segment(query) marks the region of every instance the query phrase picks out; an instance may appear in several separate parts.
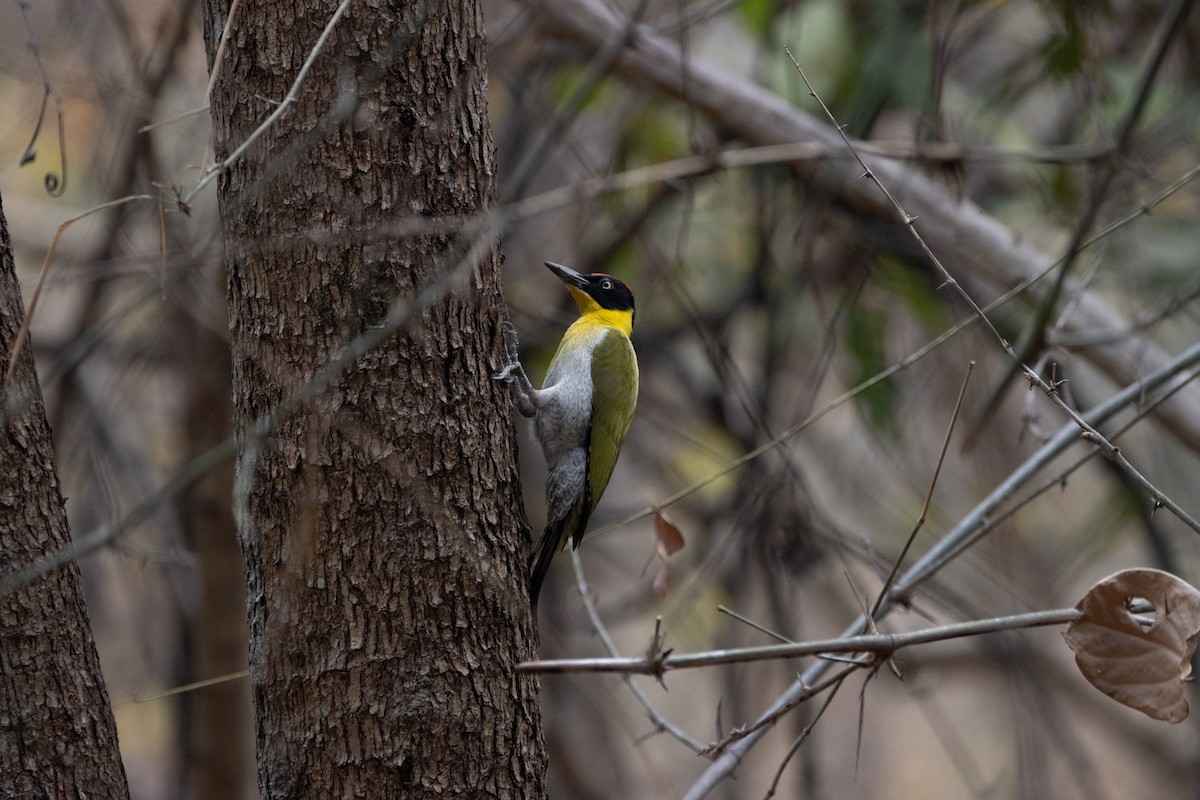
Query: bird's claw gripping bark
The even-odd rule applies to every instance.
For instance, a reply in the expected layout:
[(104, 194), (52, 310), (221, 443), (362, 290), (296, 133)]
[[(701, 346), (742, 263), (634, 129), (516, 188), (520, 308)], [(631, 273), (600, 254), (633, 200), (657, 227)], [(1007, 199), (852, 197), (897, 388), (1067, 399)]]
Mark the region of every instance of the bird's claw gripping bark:
[(516, 379), (515, 373), (521, 369), (519, 361), (519, 344), (516, 329), (510, 321), (506, 320), (502, 322), (501, 329), (504, 342), (507, 361), (507, 365), (497, 374), (493, 378), (498, 381), (511, 382)]
[(538, 392), (533, 387), (519, 361), (518, 341), (515, 327), (507, 320), (502, 323), (502, 331), (508, 363), (499, 373), (494, 376), (494, 380), (505, 382), (512, 387), (514, 401), (519, 412), (528, 419), (536, 416), (538, 403)]

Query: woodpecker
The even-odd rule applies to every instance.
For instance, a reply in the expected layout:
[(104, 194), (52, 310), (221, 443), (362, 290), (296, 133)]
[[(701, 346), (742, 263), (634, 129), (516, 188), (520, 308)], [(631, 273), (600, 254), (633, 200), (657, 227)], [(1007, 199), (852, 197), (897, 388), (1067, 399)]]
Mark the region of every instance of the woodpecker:
[(534, 389), (519, 361), (515, 329), (507, 321), (504, 326), (508, 365), (494, 378), (512, 385), (516, 407), (523, 416), (534, 419), (535, 432), (549, 468), (546, 482), (547, 524), (530, 561), (529, 591), (535, 611), (540, 589), (553, 557), (570, 541), (573, 550), (581, 544), (588, 521), (609, 481), (632, 419), (638, 393), (639, 377), (636, 356), (630, 339), (635, 314), (634, 297), (628, 286), (617, 278), (601, 273), (584, 275), (557, 263), (544, 263), (564, 283), (578, 306), (580, 316), (565, 333), (552, 360), (541, 390)]

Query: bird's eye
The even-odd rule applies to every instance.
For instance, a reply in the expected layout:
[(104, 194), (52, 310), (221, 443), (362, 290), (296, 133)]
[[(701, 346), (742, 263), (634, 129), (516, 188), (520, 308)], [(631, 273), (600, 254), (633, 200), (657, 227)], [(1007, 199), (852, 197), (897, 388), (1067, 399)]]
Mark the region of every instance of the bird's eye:
[(601, 281), (601, 288), (604, 290), (610, 290), (613, 288), (613, 284), (611, 280), (606, 280)]

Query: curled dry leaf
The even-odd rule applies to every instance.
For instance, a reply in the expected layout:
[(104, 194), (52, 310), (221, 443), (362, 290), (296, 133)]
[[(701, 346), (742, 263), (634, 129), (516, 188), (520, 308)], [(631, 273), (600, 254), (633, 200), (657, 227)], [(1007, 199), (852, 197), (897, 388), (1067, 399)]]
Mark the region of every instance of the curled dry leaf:
[(660, 565), (652, 585), (653, 590), (660, 599), (665, 599), (668, 592), (668, 587), (667, 583), (668, 577), (668, 569), (665, 562)]
[(1063, 636), (1075, 654), (1076, 663), (1086, 680), (1108, 696), (1155, 719), (1177, 723), (1187, 718), (1190, 708), (1184, 697), (1184, 681), (1190, 673), (1190, 660), (1200, 634), (1200, 591), (1169, 573), (1151, 569), (1135, 569), (1119, 572), (1095, 584), (1076, 607), (1084, 616), (1069, 625)]
[(660, 566), (653, 583), (653, 589), (660, 599), (665, 599), (668, 591), (667, 585), (668, 577), (668, 558), (685, 547), (685, 540), (683, 534), (664, 512), (660, 510), (655, 512), (655, 523), (656, 553), (660, 560)]
[(685, 545), (685, 540), (683, 534), (670, 518), (661, 510), (655, 512), (655, 531), (658, 554), (664, 561), (675, 553), (683, 549)]

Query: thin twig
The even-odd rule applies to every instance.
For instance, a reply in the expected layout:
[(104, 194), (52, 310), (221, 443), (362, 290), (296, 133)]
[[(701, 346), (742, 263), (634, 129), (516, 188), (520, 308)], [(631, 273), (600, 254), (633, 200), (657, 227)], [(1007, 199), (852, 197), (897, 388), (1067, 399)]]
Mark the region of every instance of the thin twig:
[(66, 220), (58, 226), (47, 250), (36, 284), (13, 346), (3, 379), (0, 383), (0, 397), (5, 396), (7, 389), (11, 384), (18, 358), (27, 340), (30, 327), (40, 299), (41, 293), (50, 269), (59, 240), (69, 226), (97, 212), (135, 200), (153, 200), (151, 195), (133, 195), (116, 199), (93, 207), (77, 215)]
[(65, 118), (62, 100), (54, 89), (44, 64), (28, 13), (29, 5), (27, 0), (16, 0), (29, 36), (28, 47), (38, 68), (43, 85), (43, 96), (37, 122), (32, 136), (19, 161), (20, 167), (37, 159), (36, 145), (45, 116), (47, 101), (52, 99), (55, 105), (60, 163), (60, 174), (56, 174), (52, 171), (47, 171), (42, 182), (47, 193), (53, 197), (61, 197), (65, 191), (67, 182), (67, 168), (65, 126)]
[(832, 689), (825, 698), (817, 712), (793, 742), (781, 760), (775, 772), (765, 797), (770, 798), (774, 797), (777, 792), (779, 783), (787, 766), (803, 744), (811, 735), (816, 725), (831, 706), (846, 678), (853, 672), (855, 668), (847, 668), (836, 676), (832, 684)]
[(207, 112), (211, 109), (209, 105), (205, 105), (184, 111), (158, 121), (141, 126), (137, 130), (137, 134), (143, 134)]
[(794, 696), (789, 704), (776, 710), (774, 715), (760, 718), (753, 725), (740, 727), (736, 729), (724, 739), (710, 747), (707, 754), (726, 754), (736, 742), (756, 735), (759, 730), (774, 724), (779, 719), (803, 703), (832, 687), (835, 691), (846, 678), (862, 667), (857, 664), (845, 665), (840, 671), (811, 686), (805, 685), (802, 691)]
[[(212, 93), (221, 68), (229, 36), (240, 5), (241, 0), (233, 0), (229, 8), (228, 14), (224, 24), (216, 53), (214, 57), (209, 79), (204, 96), (204, 104), (206, 108), (210, 105)], [(320, 47), (320, 39), (317, 46)]]
[[(631, 675), (626, 674), (621, 677), (658, 731), (665, 731), (694, 752), (699, 753), (705, 749), (705, 745), (692, 737), (660, 714)], [(620, 654), (597, 610), (584, 574), (578, 549), (571, 549), (571, 558), (579, 591), (593, 628), (610, 657), (620, 658)]]
[(41, 556), (21, 569), (0, 577), (0, 597), (6, 597), (60, 566), (102, 548), (150, 517), (170, 498), (207, 474), (218, 465), (233, 457), (235, 453), (235, 441), (231, 437), (190, 461), (175, 474), (172, 479), (150, 494), (126, 514), (85, 534), (76, 536), (64, 547)]
[(753, 628), (782, 643), (793, 643), (793, 640), (778, 633), (736, 612), (721, 604), (717, 606), (717, 611), (725, 614), (740, 622)]
[(204, 174), (188, 194), (183, 198), (182, 202), (185, 206), (218, 175), (226, 170), (244, 154), (290, 107), (296, 100), (300, 88), (336, 25), (344, 15), (352, 0), (342, 0), (330, 18), (307, 57), (286, 95), (273, 111), (241, 144), (222, 161), (207, 168)]
[(968, 385), (976, 363), (971, 361), (964, 376), (938, 458), (933, 476), (917, 521), (905, 543), (876, 599), (868, 616), (871, 621), (875, 619), (894, 582), (902, 564), (918, 534), (925, 524), (934, 493), (963, 403)]
[(241, 670), (210, 678), (201, 680), (174, 687), (146, 696), (135, 696), (129, 699), (113, 704), (114, 709), (126, 706), (147, 703), (238, 680), (249, 678), (249, 670)]
[(151, 131), (208, 111), (210, 107), (211, 96), (222, 65), (227, 44), (233, 23), (240, 5), (241, 0), (233, 0), (224, 24), (205, 93), (203, 105), (174, 115), (158, 122), (146, 124), (137, 130), (140, 135)]
[(870, 180), (884, 195), (915, 240), (922, 251), (934, 266), (944, 281), (944, 285), (952, 287), (1004, 346), (1009, 346), (998, 330), (977, 303), (949, 272), (916, 229), (915, 224), (917, 217), (909, 215), (891, 191), (878, 178), (860, 154), (832, 113), (817, 93), (790, 49), (785, 46), (785, 51), (807, 88), (809, 95), (815, 99), (863, 171), (862, 177)]

